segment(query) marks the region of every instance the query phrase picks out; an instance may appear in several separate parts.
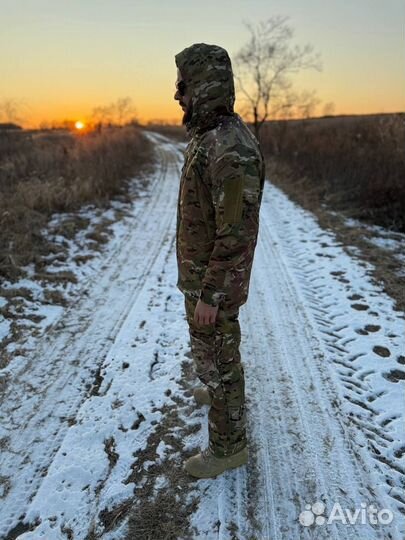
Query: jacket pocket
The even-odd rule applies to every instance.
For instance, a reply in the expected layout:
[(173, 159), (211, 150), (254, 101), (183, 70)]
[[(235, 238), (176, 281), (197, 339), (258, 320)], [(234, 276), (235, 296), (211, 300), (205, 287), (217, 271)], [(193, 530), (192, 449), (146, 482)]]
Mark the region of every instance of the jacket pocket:
[(239, 223), (242, 217), (244, 182), (244, 178), (241, 177), (236, 179), (225, 179), (224, 184), (224, 223)]

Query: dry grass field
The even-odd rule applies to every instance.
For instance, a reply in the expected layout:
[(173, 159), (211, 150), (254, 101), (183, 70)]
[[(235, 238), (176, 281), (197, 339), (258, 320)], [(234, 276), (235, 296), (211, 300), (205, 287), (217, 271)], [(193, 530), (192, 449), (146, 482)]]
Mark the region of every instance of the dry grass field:
[(121, 128), (105, 128), (101, 130), (78, 135), (62, 130), (38, 131), (0, 131), (0, 276), (13, 280), (19, 277), (24, 266), (39, 261), (42, 255), (49, 252), (50, 247), (40, 232), (53, 212), (72, 212), (89, 203), (100, 205), (106, 204), (114, 196), (125, 195), (127, 180), (151, 161), (151, 144), (137, 127), (128, 126)]
[(265, 125), (261, 134), (261, 143), (266, 159), (267, 177), (293, 200), (315, 214), (322, 228), (333, 230), (337, 238), (352, 255), (358, 256), (366, 263), (371, 263), (371, 272), (376, 283), (382, 283), (386, 292), (394, 299), (396, 309), (405, 310), (405, 278), (403, 262), (403, 235), (405, 228), (405, 114), (386, 115), (337, 117), (269, 123)]
[(372, 224), (380, 225), (392, 230), (405, 232), (405, 114), (336, 117), (304, 120), (271, 122), (264, 125), (261, 134), (261, 144), (267, 159), (268, 175), (272, 181), (289, 193), (296, 196), (301, 204), (311, 203), (312, 208), (323, 203), (335, 210), (344, 212), (346, 216), (362, 220)]

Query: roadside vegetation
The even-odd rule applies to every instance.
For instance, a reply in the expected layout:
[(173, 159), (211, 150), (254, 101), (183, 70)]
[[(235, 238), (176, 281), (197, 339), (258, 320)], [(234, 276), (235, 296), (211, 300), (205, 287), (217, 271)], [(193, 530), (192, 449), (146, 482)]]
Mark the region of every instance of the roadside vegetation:
[(24, 273), (23, 267), (31, 263), (39, 264), (42, 255), (47, 255), (51, 249), (41, 232), (54, 212), (72, 212), (87, 204), (105, 206), (113, 196), (126, 197), (129, 179), (138, 173), (151, 162), (152, 145), (137, 127), (105, 128), (78, 135), (65, 130), (21, 131), (0, 131), (0, 276), (14, 281)]
[(267, 177), (293, 200), (315, 214), (321, 226), (331, 230), (349, 253), (372, 265), (370, 270), (375, 282), (383, 285), (384, 290), (394, 301), (396, 310), (405, 310), (404, 234), (405, 230), (405, 114), (389, 114), (385, 115), (322, 118), (317, 119), (265, 122), (261, 131), (261, 145), (265, 154)]
[(394, 231), (405, 232), (405, 114), (389, 114), (369, 116), (337, 117), (302, 120), (278, 121), (265, 123), (260, 134), (260, 141), (267, 160), (268, 175), (272, 182), (299, 199), (299, 203), (313, 206), (328, 205), (331, 209), (344, 212), (347, 217), (362, 220), (371, 224), (382, 226)]
[[(66, 129), (36, 130), (0, 130), (0, 319), (7, 330), (0, 333), (0, 369), (7, 366), (13, 356), (26, 354), (22, 346), (29, 334), (37, 335), (45, 318), (40, 306), (62, 306), (67, 305), (70, 287), (78, 282), (76, 270), (100, 252), (111, 235), (111, 225), (125, 215), (139, 190), (144, 187), (153, 163), (153, 146), (139, 127), (129, 125), (122, 127), (103, 127), (78, 134)], [(136, 176), (136, 182), (129, 181)]]
[(149, 131), (156, 132), (173, 139), (179, 142), (187, 142), (188, 138), (185, 126), (180, 126), (176, 124), (158, 123), (148, 123), (146, 127)]

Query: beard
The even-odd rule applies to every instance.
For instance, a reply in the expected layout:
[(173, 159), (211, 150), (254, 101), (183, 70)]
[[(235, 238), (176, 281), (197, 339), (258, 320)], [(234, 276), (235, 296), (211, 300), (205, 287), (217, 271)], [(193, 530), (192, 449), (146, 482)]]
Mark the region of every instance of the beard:
[(192, 101), (190, 99), (190, 103), (189, 105), (186, 109), (183, 116), (182, 123), (184, 125), (190, 121), (192, 117), (193, 111)]

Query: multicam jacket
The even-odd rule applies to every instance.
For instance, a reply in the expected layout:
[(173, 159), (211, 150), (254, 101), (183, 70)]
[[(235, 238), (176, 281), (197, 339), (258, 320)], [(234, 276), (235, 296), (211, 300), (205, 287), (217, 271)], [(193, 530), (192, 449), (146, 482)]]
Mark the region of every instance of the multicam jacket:
[(257, 140), (238, 114), (233, 111), (235, 95), (231, 63), (227, 52), (218, 46), (199, 43), (185, 49), (175, 56), (175, 60), (183, 79), (192, 92), (192, 118), (185, 124), (191, 139), (186, 149), (180, 182), (177, 213), (176, 245), (178, 268), (178, 288), (184, 293), (197, 293), (204, 302), (211, 305), (225, 305), (238, 307), (246, 302), (248, 295), (249, 283), (259, 226), (259, 212), (264, 186), (265, 170), (264, 159)]

